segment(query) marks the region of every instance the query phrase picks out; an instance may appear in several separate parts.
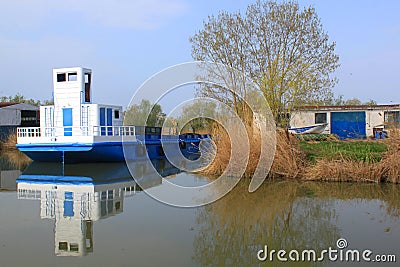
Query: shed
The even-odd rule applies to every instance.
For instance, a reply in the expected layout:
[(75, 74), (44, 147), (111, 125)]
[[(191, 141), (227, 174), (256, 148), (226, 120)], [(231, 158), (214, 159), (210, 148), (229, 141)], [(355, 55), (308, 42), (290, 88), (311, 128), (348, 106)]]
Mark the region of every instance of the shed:
[(39, 113), (39, 107), (25, 103), (16, 103), (4, 102), (0, 104), (0, 141), (1, 141), (7, 138), (9, 134), (15, 132), (17, 127), (35, 127), (39, 126), (39, 122), (40, 118)]
[(400, 124), (400, 104), (394, 105), (368, 105), (346, 106), (304, 106), (295, 108), (290, 117), (290, 121), (291, 127), (305, 127), (321, 123), (327, 123), (328, 126), (323, 133), (326, 134), (336, 134), (340, 139), (353, 138), (361, 138), (372, 137), (376, 135), (376, 132), (381, 131), (390, 127), (398, 127)]

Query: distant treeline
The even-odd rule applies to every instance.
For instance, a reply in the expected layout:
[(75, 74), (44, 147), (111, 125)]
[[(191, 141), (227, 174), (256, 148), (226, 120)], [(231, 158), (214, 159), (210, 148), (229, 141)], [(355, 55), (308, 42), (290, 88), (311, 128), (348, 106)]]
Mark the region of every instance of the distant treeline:
[(336, 98), (334, 98), (330, 99), (323, 104), (329, 105), (340, 106), (349, 106), (368, 105), (377, 105), (377, 102), (374, 100), (370, 100), (366, 102), (363, 102), (357, 98), (353, 98), (345, 100), (343, 95), (340, 95)]

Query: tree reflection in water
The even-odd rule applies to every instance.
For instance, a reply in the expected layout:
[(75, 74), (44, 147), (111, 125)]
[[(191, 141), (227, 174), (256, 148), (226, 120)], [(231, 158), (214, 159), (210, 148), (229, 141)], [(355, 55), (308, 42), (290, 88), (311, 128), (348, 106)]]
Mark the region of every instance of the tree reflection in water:
[[(218, 201), (199, 210), (197, 221), (199, 230), (194, 242), (194, 253), (193, 260), (201, 266), (255, 266), (261, 264), (257, 258), (257, 252), (267, 244), (269, 250), (278, 250), (283, 249), (287, 251), (294, 249), (300, 250), (311, 249), (318, 251), (331, 247), (335, 248), (336, 241), (340, 238), (340, 230), (337, 226), (338, 215), (335, 206), (336, 200), (361, 199), (378, 199), (386, 202), (386, 212), (392, 216), (398, 217), (400, 209), (400, 190), (398, 186), (369, 184), (345, 184), (306, 182), (280, 181), (266, 183), (255, 192), (251, 194), (247, 192), (248, 182), (241, 182), (227, 195)], [(291, 262), (291, 266), (317, 266), (323, 263)], [(263, 262), (262, 266), (280, 266), (289, 264), (277, 262), (275, 254), (275, 262)]]

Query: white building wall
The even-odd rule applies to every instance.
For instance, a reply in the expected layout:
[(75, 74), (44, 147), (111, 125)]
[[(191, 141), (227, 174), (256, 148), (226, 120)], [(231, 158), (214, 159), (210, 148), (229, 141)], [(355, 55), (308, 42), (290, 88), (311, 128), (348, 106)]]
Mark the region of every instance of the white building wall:
[(385, 111), (383, 110), (372, 110), (366, 112), (366, 132), (367, 136), (373, 136), (374, 132), (373, 131), (374, 128), (381, 127), (383, 128), (384, 122), (384, 115)]

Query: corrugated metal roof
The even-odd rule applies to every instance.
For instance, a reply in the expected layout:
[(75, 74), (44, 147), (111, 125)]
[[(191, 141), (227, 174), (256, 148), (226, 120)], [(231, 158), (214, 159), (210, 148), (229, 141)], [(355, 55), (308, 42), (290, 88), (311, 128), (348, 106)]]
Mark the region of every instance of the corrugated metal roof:
[(316, 110), (399, 110), (400, 108), (400, 104), (389, 104), (387, 105), (354, 105), (334, 106), (302, 106), (296, 107), (293, 109), (299, 111)]
[(37, 106), (31, 105), (32, 104), (22, 103), (5, 102), (1, 102), (0, 105), (0, 109), (9, 109), (26, 110), (36, 110), (34, 111), (41, 109)]
[(17, 104), (18, 104), (20, 103), (10, 102), (0, 102), (0, 108), (1, 108)]

